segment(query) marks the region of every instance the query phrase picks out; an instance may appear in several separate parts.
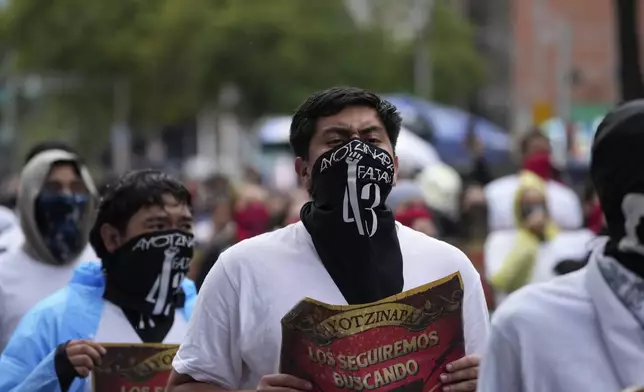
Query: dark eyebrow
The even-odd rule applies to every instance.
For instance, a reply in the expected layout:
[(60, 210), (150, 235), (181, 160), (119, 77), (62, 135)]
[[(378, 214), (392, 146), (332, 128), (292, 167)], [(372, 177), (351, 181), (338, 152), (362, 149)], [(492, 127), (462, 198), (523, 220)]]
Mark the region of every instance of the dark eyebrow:
[(341, 136), (345, 136), (351, 133), (351, 129), (348, 127), (340, 125), (334, 125), (328, 127), (323, 130), (324, 134), (324, 135), (335, 134)]
[(154, 216), (146, 218), (144, 222), (147, 223), (164, 222), (169, 220), (169, 216), (165, 215), (157, 215), (155, 216)]
[(360, 130), (359, 133), (362, 135), (376, 132), (380, 132), (385, 131), (383, 127), (376, 125), (372, 125), (374, 126), (369, 126)]

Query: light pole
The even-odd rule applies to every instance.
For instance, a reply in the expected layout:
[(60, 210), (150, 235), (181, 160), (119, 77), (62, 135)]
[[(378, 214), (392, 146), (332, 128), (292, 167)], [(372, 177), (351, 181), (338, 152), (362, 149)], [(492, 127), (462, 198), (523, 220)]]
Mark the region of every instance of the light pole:
[(414, 86), (415, 94), (420, 97), (431, 100), (433, 95), (433, 70), (429, 42), (432, 25), (431, 21), (435, 5), (435, 0), (415, 0), (410, 17), (410, 23), (415, 33), (414, 72)]
[(111, 151), (113, 171), (118, 175), (122, 175), (131, 168), (131, 133), (128, 125), (131, 105), (130, 100), (130, 86), (128, 81), (124, 79), (118, 79), (113, 84), (114, 112), (113, 123), (110, 131)]
[(571, 80), (573, 65), (573, 33), (571, 24), (567, 22), (563, 17), (558, 22), (557, 57), (557, 85), (557, 113), (559, 117), (567, 123), (571, 121), (572, 107), (572, 80)]

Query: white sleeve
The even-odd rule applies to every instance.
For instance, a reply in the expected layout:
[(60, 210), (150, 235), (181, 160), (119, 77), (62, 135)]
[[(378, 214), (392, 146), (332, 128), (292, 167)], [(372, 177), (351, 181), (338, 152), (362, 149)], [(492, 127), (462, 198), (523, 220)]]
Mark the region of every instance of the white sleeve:
[(200, 382), (215, 384), (228, 389), (239, 389), (241, 382), (243, 365), (239, 342), (240, 338), (239, 295), (232, 283), (226, 268), (226, 251), (220, 257), (208, 274), (200, 291), (185, 337), (173, 362), (173, 369), (180, 374), (187, 375)]
[(510, 340), (503, 335), (498, 326), (493, 324), (488, 343), (485, 353), (482, 359), (478, 382), (477, 392), (519, 392), (523, 391), (523, 383), (521, 371), (521, 364), (518, 349)]
[(464, 291), (463, 315), (465, 346), (465, 351), (467, 355), (474, 354), (481, 354), (484, 352), (488, 337), (489, 331), (489, 318), (488, 309), (482, 285), (480, 276), (471, 263), (470, 267), (463, 277)]

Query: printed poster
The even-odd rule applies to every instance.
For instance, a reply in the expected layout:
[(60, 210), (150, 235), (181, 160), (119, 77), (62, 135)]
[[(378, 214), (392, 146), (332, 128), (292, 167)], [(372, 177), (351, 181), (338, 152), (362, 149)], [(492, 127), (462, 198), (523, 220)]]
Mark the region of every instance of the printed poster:
[(103, 358), (102, 365), (92, 371), (93, 392), (164, 392), (170, 374), (172, 361), (178, 350), (179, 345), (153, 344), (101, 344), (108, 351)]
[(462, 315), (463, 287), (460, 274), (456, 273), (442, 279), (403, 293), (367, 305), (333, 306), (307, 298), (298, 303), (282, 320), (283, 333), (280, 372), (293, 375), (311, 382), (315, 391), (356, 391), (369, 390), (405, 392), (438, 391), (442, 389), (439, 377), (447, 364), (465, 355)]

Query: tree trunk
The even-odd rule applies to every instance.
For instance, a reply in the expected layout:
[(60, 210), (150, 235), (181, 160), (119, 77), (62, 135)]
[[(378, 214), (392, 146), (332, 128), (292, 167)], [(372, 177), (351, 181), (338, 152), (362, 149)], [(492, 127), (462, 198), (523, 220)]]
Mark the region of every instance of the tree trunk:
[(638, 7), (637, 0), (616, 0), (616, 20), (618, 44), (619, 81), (621, 92), (621, 99), (625, 101), (642, 98), (644, 98), (644, 84), (640, 69), (639, 42), (637, 24)]

